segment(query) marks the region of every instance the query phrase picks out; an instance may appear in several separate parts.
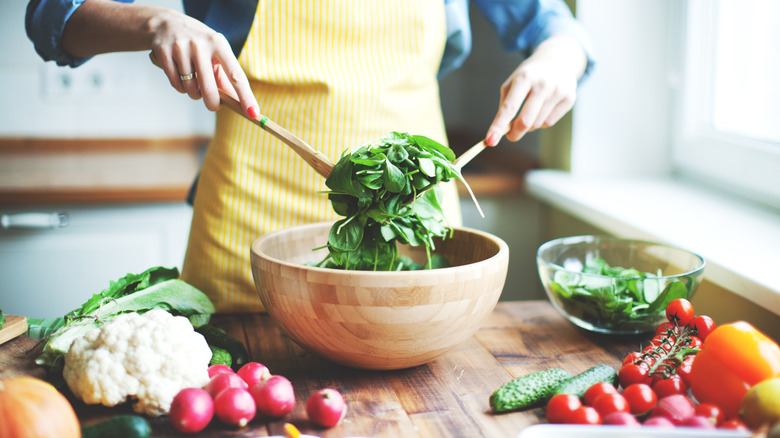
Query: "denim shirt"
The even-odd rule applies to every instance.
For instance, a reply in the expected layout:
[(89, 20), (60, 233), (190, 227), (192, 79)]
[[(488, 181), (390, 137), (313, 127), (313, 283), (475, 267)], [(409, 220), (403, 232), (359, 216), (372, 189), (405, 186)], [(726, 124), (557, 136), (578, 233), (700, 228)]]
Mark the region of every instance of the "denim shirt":
[[(568, 7), (562, 0), (472, 0), (497, 32), (503, 49), (509, 52), (530, 53), (543, 41), (554, 34), (563, 33), (571, 35), (580, 42), (588, 57), (587, 68), (580, 81), (591, 72), (594, 63), (591, 45), (580, 23), (574, 19)], [(84, 0), (31, 0), (28, 5), (25, 24), (27, 33), (39, 55), (46, 61), (55, 61), (58, 65), (79, 66), (89, 59), (71, 56), (62, 49), (62, 35), (67, 21)], [(203, 22), (226, 37), (234, 53), (238, 56), (251, 27), (257, 2), (256, 0), (183, 0), (184, 12)], [(471, 52), (471, 35), (468, 0), (445, 0), (445, 11), (447, 23), (447, 40), (439, 71), (439, 78), (459, 68)], [(133, 0), (116, 0), (127, 3)]]

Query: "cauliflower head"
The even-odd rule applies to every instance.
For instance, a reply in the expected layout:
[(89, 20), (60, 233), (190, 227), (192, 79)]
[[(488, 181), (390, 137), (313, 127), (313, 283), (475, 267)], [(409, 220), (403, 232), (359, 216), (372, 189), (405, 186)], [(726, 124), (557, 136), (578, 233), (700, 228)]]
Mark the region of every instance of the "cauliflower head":
[(196, 332), (187, 317), (174, 316), (159, 307), (143, 314), (133, 313), (120, 314), (105, 324), (74, 340), (65, 358), (63, 377), (74, 394), (86, 403), (113, 406), (133, 399), (133, 410), (154, 417), (167, 414), (174, 396), (182, 389), (189, 387), (201, 387), (209, 381), (208, 368), (212, 353), (202, 335)]

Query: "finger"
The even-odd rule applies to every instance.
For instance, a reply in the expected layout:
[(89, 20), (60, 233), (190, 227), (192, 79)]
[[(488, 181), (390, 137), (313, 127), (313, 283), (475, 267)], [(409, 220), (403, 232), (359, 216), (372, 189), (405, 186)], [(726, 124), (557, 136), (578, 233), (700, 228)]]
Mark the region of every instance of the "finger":
[(540, 110), (544, 103), (544, 97), (541, 93), (532, 91), (527, 97), (519, 113), (512, 123), (511, 128), (506, 135), (507, 139), (514, 142), (519, 140), (521, 138), (531, 129), (536, 118)]
[(193, 46), (193, 64), (197, 73), (197, 84), (199, 89), (199, 93), (203, 98), (205, 106), (210, 110), (215, 112), (220, 106), (220, 100), (217, 85), (211, 60), (211, 53), (206, 54), (201, 51), (197, 50), (197, 47)]
[(540, 109), (535, 119), (528, 130), (531, 131), (536, 130), (542, 127), (549, 117), (554, 108), (556, 108), (559, 103), (559, 100), (553, 99), (547, 99), (543, 104)]
[(498, 111), (488, 130), (486, 138), (486, 143), (490, 146), (495, 146), (503, 135), (510, 130), (510, 126), (513, 125), (512, 121), (516, 116), (521, 107), (525, 106), (524, 102), (530, 90), (530, 86), (526, 81), (518, 82), (516, 81), (504, 89), (507, 90), (502, 96)]
[(169, 80), (170, 84), (180, 93), (187, 93), (182, 83), (177, 66), (171, 57), (161, 48), (157, 48), (151, 52), (149, 56), (151, 61), (157, 66), (162, 69)]
[(172, 57), (177, 66), (177, 68), (180, 80), (186, 92), (192, 99), (197, 100), (201, 98), (199, 86), (197, 79), (193, 76), (189, 79), (184, 78), (187, 75), (196, 74), (197, 72), (194, 67), (190, 52), (192, 48), (191, 44), (181, 44), (176, 41), (173, 45), (172, 53)]
[(229, 44), (226, 49), (222, 49), (217, 52), (218, 58), (226, 83), (221, 88), (225, 91), (234, 90), (236, 97), (240, 102), (246, 114), (251, 117), (257, 117), (259, 114), (259, 106), (246, 76), (240, 65), (229, 49)]
[(545, 121), (543, 122), (542, 127), (548, 127), (553, 125), (558, 122), (561, 118), (573, 108), (574, 101), (570, 99), (566, 99), (559, 102), (557, 106), (552, 110)]

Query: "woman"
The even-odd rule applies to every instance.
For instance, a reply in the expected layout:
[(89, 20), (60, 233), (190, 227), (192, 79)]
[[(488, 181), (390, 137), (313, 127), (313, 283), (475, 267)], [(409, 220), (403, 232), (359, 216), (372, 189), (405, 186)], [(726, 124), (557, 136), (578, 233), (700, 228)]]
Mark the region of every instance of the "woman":
[[(41, 57), (74, 67), (101, 53), (148, 49), (175, 89), (203, 102), (213, 112), (220, 108), (218, 87), (239, 99), (246, 114), (254, 117), (261, 111), (336, 161), (344, 150), (395, 130), (425, 135), (446, 144), (437, 79), (458, 66), (468, 54), (470, 43), (466, 0), (443, 2), (407, 0), (384, 2), (345, 0), (294, 2), (283, 0), (184, 1), (186, 15), (160, 7), (103, 0), (32, 0), (28, 6), (27, 31)], [(249, 250), (251, 241), (264, 233), (302, 223), (337, 219), (325, 195), (316, 192), (325, 189), (323, 178), (279, 141), (231, 111), (218, 111), (215, 135), (204, 160), (195, 197), (191, 232), (181, 277), (208, 294), (220, 312), (262, 311), (252, 282)], [(481, 0), (476, 2), (498, 31), (506, 48), (533, 52), (502, 85), (500, 106), (485, 138), (489, 145), (496, 145), (504, 133), (510, 141), (518, 141), (526, 132), (553, 124), (573, 107), (577, 84), (592, 66), (583, 32), (561, 0), (500, 2)], [(456, 187), (447, 184), (445, 196), (450, 223), (459, 223)]]

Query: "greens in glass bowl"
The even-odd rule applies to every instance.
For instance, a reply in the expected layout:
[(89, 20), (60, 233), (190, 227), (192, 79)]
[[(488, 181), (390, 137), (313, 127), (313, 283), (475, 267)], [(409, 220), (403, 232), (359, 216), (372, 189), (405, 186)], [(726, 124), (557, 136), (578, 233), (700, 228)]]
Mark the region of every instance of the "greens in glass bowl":
[(659, 243), (605, 236), (575, 236), (552, 240), (542, 245), (537, 252), (537, 262), (541, 281), (553, 306), (574, 324), (589, 331), (614, 334), (633, 334), (651, 332), (665, 319), (665, 306), (676, 298), (691, 298), (702, 277), (705, 261), (701, 256), (687, 250)]

